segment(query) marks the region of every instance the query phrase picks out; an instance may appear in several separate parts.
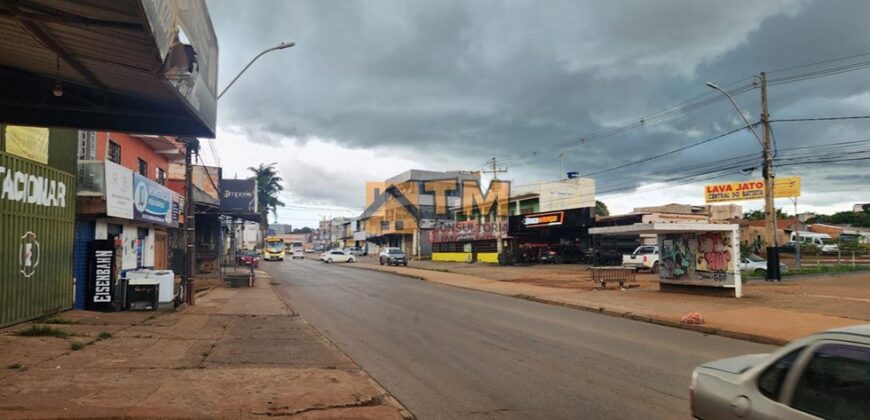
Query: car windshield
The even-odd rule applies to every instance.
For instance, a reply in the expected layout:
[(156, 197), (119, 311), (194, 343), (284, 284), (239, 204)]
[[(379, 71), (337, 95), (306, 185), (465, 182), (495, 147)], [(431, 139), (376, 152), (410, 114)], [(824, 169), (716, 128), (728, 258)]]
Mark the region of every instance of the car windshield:
[(636, 254), (641, 255), (647, 254), (651, 254), (654, 252), (654, 248), (652, 247), (642, 247), (637, 250)]
[(247, 257), (256, 255), (256, 252), (254, 251), (247, 250), (241, 252), (241, 255)]
[(388, 252), (388, 254), (393, 254), (397, 255), (404, 254), (402, 250), (398, 249), (389, 249)]
[(751, 262), (762, 262), (766, 261), (765, 259), (755, 254), (750, 254), (745, 258)]
[(834, 242), (833, 239), (827, 238), (820, 238), (822, 244), (828, 245), (835, 244), (835, 240)]

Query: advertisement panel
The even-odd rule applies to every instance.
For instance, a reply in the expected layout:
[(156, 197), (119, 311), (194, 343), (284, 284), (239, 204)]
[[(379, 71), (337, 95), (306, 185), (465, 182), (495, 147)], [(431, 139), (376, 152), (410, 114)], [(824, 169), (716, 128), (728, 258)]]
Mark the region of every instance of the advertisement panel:
[(114, 240), (95, 240), (90, 243), (88, 258), (89, 264), (89, 277), (86, 307), (89, 310), (104, 311), (109, 311), (113, 310), (112, 302), (115, 291), (116, 262), (115, 245)]
[(220, 189), (221, 193), (220, 210), (227, 212), (244, 212), (257, 213), (257, 188), (255, 179), (245, 179), (241, 180), (233, 179), (226, 179), (221, 181)]
[(49, 128), (19, 126), (6, 126), (6, 152), (15, 155), (41, 163), (48, 164), (49, 132)]
[(175, 193), (165, 187), (138, 174), (133, 174), (133, 220), (136, 220), (160, 224), (172, 227), (177, 227), (177, 215), (174, 221), (172, 216), (178, 213), (174, 211)]
[(475, 221), (455, 222), (442, 222), (436, 223), (432, 230), (429, 231), (429, 238), (431, 243), (486, 240), (493, 240), (498, 237), (503, 238), (507, 238), (508, 228), (508, 224), (506, 220), (496, 222), (479, 222)]
[(735, 283), (736, 260), (740, 256), (734, 254), (736, 248), (732, 242), (732, 232), (719, 232), (662, 234), (658, 236), (658, 243), (660, 251), (660, 281), (667, 283), (712, 286), (724, 286), (733, 287)]
[(106, 213), (108, 216), (126, 219), (133, 219), (133, 171), (107, 160), (105, 163), (105, 183)]
[[(763, 180), (751, 180), (753, 181), (714, 184), (705, 186), (705, 199), (706, 203), (711, 203), (729, 201), (764, 199), (765, 191)], [(793, 177), (774, 178), (774, 198), (782, 198), (799, 197), (801, 181), (799, 176)]]

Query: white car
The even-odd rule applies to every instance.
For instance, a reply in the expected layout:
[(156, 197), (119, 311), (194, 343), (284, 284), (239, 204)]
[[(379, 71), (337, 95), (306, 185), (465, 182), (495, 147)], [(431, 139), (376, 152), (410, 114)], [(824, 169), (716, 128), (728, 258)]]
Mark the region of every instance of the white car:
[(320, 257), (320, 260), (327, 263), (338, 262), (346, 262), (351, 263), (355, 261), (355, 257), (351, 254), (346, 252), (343, 250), (332, 250), (324, 252)]
[(294, 249), (292, 253), (292, 259), (301, 258), (299, 259), (304, 259), (304, 255), (302, 249)]
[[(750, 254), (745, 257), (741, 257), (739, 266), (741, 271), (760, 274), (765, 274), (767, 270), (767, 260), (755, 254)], [(784, 264), (780, 262), (780, 272), (788, 272), (788, 267)]]
[(643, 269), (647, 269), (653, 272), (658, 272), (659, 266), (659, 251), (658, 246), (652, 245), (639, 246), (632, 254), (627, 255), (623, 255), (622, 265), (627, 268), (633, 268), (636, 270)]
[(866, 419), (870, 418), (870, 323), (822, 332), (797, 340), (769, 354), (756, 354), (728, 358), (702, 364), (693, 370), (689, 391), (692, 418), (708, 420), (731, 419)]

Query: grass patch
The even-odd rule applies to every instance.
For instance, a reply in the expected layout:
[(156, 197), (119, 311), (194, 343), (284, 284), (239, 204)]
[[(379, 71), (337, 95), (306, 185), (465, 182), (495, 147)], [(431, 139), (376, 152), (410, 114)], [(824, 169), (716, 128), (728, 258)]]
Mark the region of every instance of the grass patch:
[(85, 343), (79, 342), (72, 342), (70, 346), (70, 349), (74, 351), (77, 351), (83, 349), (86, 345)]
[(7, 369), (22, 369), (23, 367), (24, 366), (20, 363), (16, 363), (18, 362), (11, 364), (7, 365)]
[(60, 324), (69, 325), (80, 324), (80, 322), (73, 320), (66, 319), (57, 317), (52, 317), (48, 318), (44, 318), (39, 320), (38, 322), (46, 324)]
[(67, 338), (69, 335), (69, 333), (63, 331), (49, 326), (39, 325), (34, 325), (29, 328), (22, 330), (16, 332), (15, 335), (22, 336), (34, 337), (39, 336), (48, 336), (60, 338)]
[(112, 334), (107, 332), (100, 332), (98, 335), (96, 340), (101, 341), (108, 339), (112, 337)]

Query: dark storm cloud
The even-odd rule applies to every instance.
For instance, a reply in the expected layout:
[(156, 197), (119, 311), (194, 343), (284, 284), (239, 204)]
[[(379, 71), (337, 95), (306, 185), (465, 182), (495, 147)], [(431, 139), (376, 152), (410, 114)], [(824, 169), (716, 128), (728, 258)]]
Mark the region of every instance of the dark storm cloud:
[[(324, 138), (354, 148), (394, 148), (411, 155), (453, 157), (463, 165), (476, 165), (493, 155), (506, 157), (515, 176), (555, 178), (559, 152), (564, 152), (565, 168), (588, 173), (685, 145), (742, 126), (733, 108), (725, 101), (620, 135), (565, 149), (557, 146), (708, 91), (703, 82), (710, 80), (723, 84), (761, 72), (870, 51), (870, 31), (865, 29), (870, 3), (861, 0), (830, 2), (790, 1), (742, 2), (648, 1), (580, 2), (369, 2), (275, 1), (241, 2), (210, 0), (209, 5), (219, 39), (221, 55), (221, 81), (228, 81), (257, 52), (280, 41), (297, 41), (298, 47), (264, 56), (220, 103), (221, 123), (241, 126), (251, 140), (278, 145), (282, 138)], [(770, 88), (772, 118), (870, 113), (870, 70)], [(759, 151), (751, 134), (744, 132), (658, 160), (598, 177), (604, 186), (615, 178), (630, 178), (621, 185), (666, 179), (686, 166)], [(847, 140), (870, 129), (867, 121), (776, 125), (778, 147), (785, 148)], [(757, 89), (736, 98), (753, 121), (759, 113)], [(825, 173), (808, 186), (819, 188), (834, 180), (832, 169), (816, 169)], [(534, 158), (511, 159), (530, 150), (540, 151)]]

